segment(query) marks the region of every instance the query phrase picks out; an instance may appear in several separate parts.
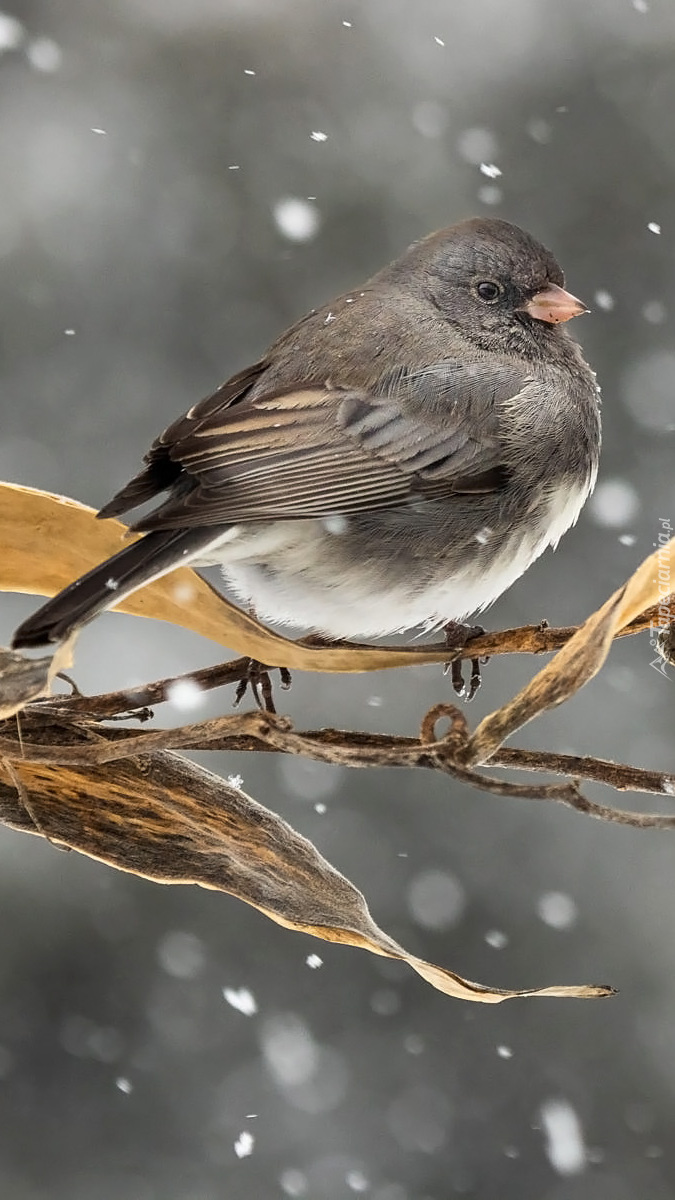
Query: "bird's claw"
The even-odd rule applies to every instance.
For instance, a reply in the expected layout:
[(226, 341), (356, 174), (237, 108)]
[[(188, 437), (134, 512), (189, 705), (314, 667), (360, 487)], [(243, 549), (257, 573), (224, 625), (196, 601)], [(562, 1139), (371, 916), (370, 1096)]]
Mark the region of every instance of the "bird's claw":
[[(451, 673), (451, 680), (453, 688), (458, 696), (465, 697), (467, 702), (472, 701), (481, 685), (481, 666), (489, 661), (489, 655), (481, 658), (475, 657), (470, 660), (471, 670), (467, 689), (463, 675), (463, 663), (461, 658), (455, 658), (444, 663), (444, 674)], [(484, 634), (485, 630), (481, 625), (470, 626), (459, 622), (450, 621), (444, 627), (446, 646), (450, 649), (463, 649), (468, 642)]]
[[(274, 702), (272, 680), (268, 668), (256, 660), (249, 658), (247, 671), (237, 686), (233, 702), (234, 709), (239, 706), (249, 688), (257, 705), (261, 710), (274, 714), (277, 710)], [(286, 667), (279, 667), (281, 689), (286, 691), (290, 689), (292, 682), (291, 672)]]

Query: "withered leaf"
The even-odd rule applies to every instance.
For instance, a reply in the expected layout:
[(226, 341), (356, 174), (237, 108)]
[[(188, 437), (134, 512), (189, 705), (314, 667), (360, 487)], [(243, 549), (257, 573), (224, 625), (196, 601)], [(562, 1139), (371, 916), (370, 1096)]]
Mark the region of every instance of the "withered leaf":
[(94, 767), (58, 767), (36, 762), (0, 759), (0, 820), (13, 828), (40, 834), (118, 868), (163, 883), (191, 883), (226, 892), (254, 906), (280, 924), (334, 942), (342, 942), (403, 961), (441, 992), (457, 998), (495, 1004), (518, 996), (593, 998), (611, 994), (611, 988), (599, 986), (561, 986), (513, 991), (485, 987), (407, 953), (373, 922), (362, 894), (318, 853), (314, 846), (271, 811), (211, 773), (168, 751)]
[[(271, 666), (284, 666), (293, 669), (334, 673), (370, 671), (423, 663), (442, 662), (447, 655), (442, 648), (346, 646), (322, 648), (302, 645), (268, 629), (229, 602), (195, 572), (187, 568), (179, 568), (129, 596), (116, 606), (119, 611), (170, 622), (199, 634), (228, 649)], [(97, 521), (95, 510), (65, 497), (9, 483), (0, 483), (0, 591), (10, 591), (50, 597), (82, 574), (121, 549), (132, 537), (123, 523), (114, 519)]]
[(6, 719), (16, 714), (30, 701), (50, 694), (52, 681), (57, 674), (67, 669), (72, 663), (72, 652), (73, 638), (56, 648), (54, 653), (32, 659), (17, 652), (0, 647), (0, 720)]
[[(664, 586), (663, 578), (675, 582), (675, 537), (644, 560), (627, 582), (612, 595), (601, 608), (591, 615), (557, 654), (512, 700), (485, 718), (477, 728), (469, 741), (465, 760), (468, 765), (485, 764), (506, 738), (541, 713), (567, 700), (600, 670), (608, 654), (613, 638), (635, 618), (652, 605), (668, 601), (669, 583)], [(675, 600), (671, 607), (675, 612)]]

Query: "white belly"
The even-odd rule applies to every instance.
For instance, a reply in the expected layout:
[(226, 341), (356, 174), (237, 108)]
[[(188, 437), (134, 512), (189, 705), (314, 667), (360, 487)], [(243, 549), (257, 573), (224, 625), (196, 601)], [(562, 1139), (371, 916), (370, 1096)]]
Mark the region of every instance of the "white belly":
[[(560, 488), (528, 534), (501, 535), (493, 555), (481, 565), (474, 559), (445, 577), (440, 569), (437, 581), (421, 587), (411, 567), (410, 579), (388, 586), (382, 564), (374, 567), (361, 563), (331, 571), (326, 527), (319, 522), (281, 522), (240, 538), (232, 537), (214, 551), (211, 561), (220, 561), (225, 578), (241, 601), (251, 606), (262, 621), (319, 632), (336, 639), (356, 639), (386, 636), (416, 628), (430, 630), (452, 620), (460, 621), (488, 607), (521, 576), (548, 546), (555, 546), (565, 531), (576, 521), (594, 481), (585, 486)], [(269, 563), (272, 571), (258, 564)], [(488, 532), (482, 535), (489, 544)]]

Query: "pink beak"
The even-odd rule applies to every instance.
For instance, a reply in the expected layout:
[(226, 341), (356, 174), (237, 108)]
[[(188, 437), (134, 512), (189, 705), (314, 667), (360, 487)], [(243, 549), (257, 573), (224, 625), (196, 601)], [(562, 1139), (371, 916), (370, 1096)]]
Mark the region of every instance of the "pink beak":
[(589, 311), (584, 303), (557, 285), (551, 283), (545, 288), (538, 292), (522, 306), (522, 310), (528, 313), (532, 318), (552, 324), (565, 322), (577, 316)]

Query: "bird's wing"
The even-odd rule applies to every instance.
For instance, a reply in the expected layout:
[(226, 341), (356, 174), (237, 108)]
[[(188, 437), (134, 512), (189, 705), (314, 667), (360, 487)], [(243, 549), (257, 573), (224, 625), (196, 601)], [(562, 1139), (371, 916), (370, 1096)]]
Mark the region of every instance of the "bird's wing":
[(178, 483), (183, 472), (180, 463), (170, 455), (170, 448), (180, 440), (180, 431), (189, 426), (194, 433), (202, 424), (245, 397), (259, 380), (267, 367), (267, 362), (259, 361), (228, 379), (213, 393), (201, 401), (175, 422), (156, 440), (144, 458), (145, 468), (117, 493), (97, 514), (101, 518), (117, 516), (151, 500)]
[(108, 516), (149, 493), (169, 489), (168, 500), (134, 527), (143, 530), (225, 524), (247, 520), (313, 518), (398, 506), (418, 500), (447, 497), (453, 493), (489, 492), (503, 488), (507, 478), (499, 414), (500, 406), (523, 391), (530, 381), (524, 371), (504, 365), (466, 364), (451, 359), (421, 370), (398, 369), (379, 382), (376, 393), (333, 386), (302, 386), (277, 394), (250, 395), (244, 372), (233, 390), (225, 387), (189, 411), (159, 438), (148, 455), (146, 471), (101, 512)]

